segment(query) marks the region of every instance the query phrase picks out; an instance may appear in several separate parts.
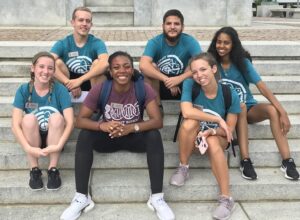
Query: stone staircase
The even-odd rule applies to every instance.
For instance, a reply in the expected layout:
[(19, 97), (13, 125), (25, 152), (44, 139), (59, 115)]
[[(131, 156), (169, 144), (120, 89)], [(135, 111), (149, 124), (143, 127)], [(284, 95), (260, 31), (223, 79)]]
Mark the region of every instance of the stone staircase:
[[(26, 157), (22, 149), (16, 142), (11, 132), (11, 111), (14, 94), (19, 84), (29, 81), (29, 72), (30, 58), (37, 52), (41, 50), (49, 50), (53, 42), (0, 42), (0, 183), (0, 219), (57, 219), (70, 202), (75, 192), (74, 167), (75, 146), (78, 132), (75, 128), (66, 146), (59, 163), (63, 184), (61, 190), (54, 192), (42, 191), (33, 193), (28, 186), (29, 171)], [(238, 169), (240, 157), (234, 158), (231, 150), (226, 153), (230, 170), (230, 183), (233, 197), (238, 201), (232, 219), (240, 220), (247, 219), (274, 219), (300, 219), (300, 182), (286, 180), (279, 169), (281, 160), (269, 127), (268, 121), (249, 126), (250, 154), (259, 177), (258, 181), (247, 181), (242, 178)], [(140, 219), (144, 220), (158, 219), (146, 206), (150, 188), (145, 154), (121, 152), (110, 154), (95, 154), (90, 183), (90, 191), (94, 200), (97, 204), (95, 209), (89, 213), (82, 215), (82, 219)], [(191, 179), (182, 187), (178, 188), (169, 185), (168, 181), (178, 163), (178, 143), (172, 143), (179, 106), (177, 102), (171, 101), (164, 101), (165, 112), (164, 127), (161, 131), (165, 148), (165, 164), (164, 187), (165, 197), (174, 211), (178, 220), (187, 219), (211, 219), (211, 212), (216, 205), (215, 201), (218, 194), (218, 187), (209, 167), (208, 157), (194, 154), (191, 159)], [(288, 112), (293, 126), (288, 134), (292, 154), (300, 168), (300, 92), (299, 86), (300, 76), (300, 43), (290, 42), (249, 42), (243, 42), (254, 58), (254, 64), (267, 84), (277, 96)], [(137, 60), (144, 50), (145, 42), (107, 42), (109, 53), (120, 49), (129, 52)], [(42, 159), (43, 177), (46, 182), (47, 159)], [(257, 90), (252, 88), (256, 98), (260, 101), (266, 101), (262, 96), (257, 94)], [(209, 42), (201, 42), (202, 48), (206, 50)], [(292, 211), (282, 216), (282, 208)]]
[(93, 13), (93, 24), (97, 26), (133, 26), (134, 22), (134, 6), (133, 8), (134, 1), (132, 0), (100, 0), (102, 1), (96, 0), (86, 0), (85, 2), (85, 6), (89, 8), (90, 8)]

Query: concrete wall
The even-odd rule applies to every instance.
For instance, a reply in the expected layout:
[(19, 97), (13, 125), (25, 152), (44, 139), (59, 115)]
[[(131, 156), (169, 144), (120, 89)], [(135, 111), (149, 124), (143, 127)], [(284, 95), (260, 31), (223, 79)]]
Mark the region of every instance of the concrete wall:
[[(168, 10), (174, 8), (181, 10), (185, 18), (185, 26), (221, 26), (225, 25), (246, 26), (251, 24), (252, 12), (251, 3), (252, 5), (252, 0), (131, 0), (134, 4), (134, 26), (161, 26), (163, 14)], [(86, 1), (84, 0), (0, 0), (0, 11), (1, 17), (0, 22), (0, 26), (53, 26), (68, 25), (71, 18), (71, 13), (75, 7), (84, 5)], [(90, 0), (91, 4), (95, 0)]]
[(75, 7), (83, 5), (83, 0), (0, 0), (0, 15), (1, 13), (0, 25), (5, 26), (51, 26), (64, 25), (68, 24), (73, 10)]
[(182, 0), (135, 0), (134, 4), (135, 8), (135, 25), (138, 26), (149, 25), (154, 26), (158, 26), (162, 24), (162, 19), (163, 15), (167, 10), (175, 8), (180, 10), (183, 14), (185, 18), (185, 25), (190, 26), (220, 26), (224, 25), (247, 26), (251, 25), (252, 13), (252, 0), (188, 0), (190, 1)]

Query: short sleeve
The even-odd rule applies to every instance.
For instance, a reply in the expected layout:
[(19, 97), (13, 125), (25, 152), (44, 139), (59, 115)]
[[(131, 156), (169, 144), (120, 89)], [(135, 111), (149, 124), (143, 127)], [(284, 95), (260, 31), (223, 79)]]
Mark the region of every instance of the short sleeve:
[(158, 47), (157, 46), (154, 40), (155, 39), (152, 39), (148, 41), (145, 48), (143, 55), (144, 56), (148, 56), (154, 59), (155, 56), (157, 52)]
[(63, 55), (63, 45), (62, 40), (60, 40), (56, 42), (51, 49), (50, 52), (55, 54), (59, 57), (62, 57)]
[(96, 48), (96, 52), (98, 56), (102, 54), (106, 54), (108, 53), (107, 50), (105, 43), (101, 40), (97, 38), (94, 40), (93, 47), (94, 48)]
[(250, 83), (257, 84), (260, 80), (261, 82), (261, 78), (259, 74), (255, 69), (252, 63), (247, 59), (245, 59), (245, 62), (247, 71), (245, 77), (249, 84)]
[(231, 101), (231, 105), (229, 109), (228, 110), (229, 113), (237, 114), (241, 112), (240, 103), (239, 97), (236, 91), (232, 88), (230, 88), (231, 90), (231, 97), (232, 97)]
[(189, 78), (190, 79), (186, 79), (183, 83), (182, 92), (181, 98), (181, 102), (192, 102), (192, 89), (194, 81), (193, 79)]
[(85, 106), (93, 111), (96, 111), (98, 108), (98, 100), (100, 97), (100, 93), (102, 86), (102, 84), (98, 84), (94, 86), (93, 86), (89, 92), (83, 103)]
[(146, 95), (145, 100), (145, 106), (147, 106), (150, 101), (151, 103), (151, 101), (156, 99), (156, 94), (152, 87), (148, 84), (146, 83), (144, 83), (145, 87), (145, 91)]

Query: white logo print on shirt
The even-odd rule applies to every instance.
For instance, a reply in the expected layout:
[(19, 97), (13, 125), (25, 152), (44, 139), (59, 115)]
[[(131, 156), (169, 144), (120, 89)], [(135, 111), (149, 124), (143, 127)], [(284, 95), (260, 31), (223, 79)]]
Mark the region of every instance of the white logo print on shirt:
[(111, 105), (108, 105), (108, 103), (105, 107), (105, 117), (107, 120), (126, 121), (133, 119), (134, 117), (138, 117), (140, 114), (138, 102), (137, 101), (134, 105), (130, 103), (125, 105), (117, 103), (111, 103)]

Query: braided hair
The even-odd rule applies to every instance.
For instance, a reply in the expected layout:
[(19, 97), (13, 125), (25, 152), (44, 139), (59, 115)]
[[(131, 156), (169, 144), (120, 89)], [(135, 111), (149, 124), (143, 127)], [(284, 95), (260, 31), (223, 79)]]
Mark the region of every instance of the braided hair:
[[(32, 65), (35, 66), (39, 58), (43, 57), (47, 57), (53, 60), (54, 64), (55, 63), (55, 59), (51, 53), (44, 51), (38, 53), (33, 57), (32, 61)], [(33, 89), (34, 85), (35, 74), (31, 70), (30, 74), (29, 89), (29, 93), (28, 102), (31, 102)], [(49, 92), (50, 94), (48, 98), (48, 102), (50, 103), (51, 101), (53, 88), (54, 86), (54, 81), (52, 77), (49, 82)]]

